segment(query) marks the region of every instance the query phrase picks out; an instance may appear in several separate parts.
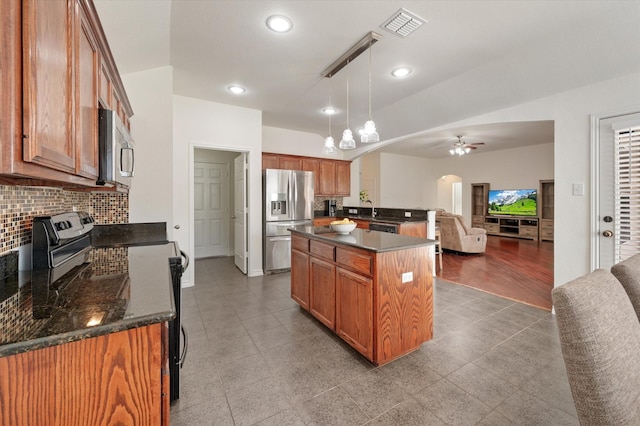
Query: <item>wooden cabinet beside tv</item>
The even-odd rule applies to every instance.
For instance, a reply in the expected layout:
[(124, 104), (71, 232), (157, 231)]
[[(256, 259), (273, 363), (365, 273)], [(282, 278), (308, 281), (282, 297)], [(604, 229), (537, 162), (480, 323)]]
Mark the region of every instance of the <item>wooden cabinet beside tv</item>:
[(487, 183), (472, 183), (471, 185), (472, 227), (482, 228), (485, 221), (484, 219), (488, 209), (488, 193), (490, 185)]

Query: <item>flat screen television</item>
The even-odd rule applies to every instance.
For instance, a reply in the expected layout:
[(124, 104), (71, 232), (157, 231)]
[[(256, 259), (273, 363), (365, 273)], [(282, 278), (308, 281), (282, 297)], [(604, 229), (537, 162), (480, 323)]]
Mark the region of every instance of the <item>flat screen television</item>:
[(488, 214), (491, 215), (530, 216), (537, 216), (537, 189), (505, 189), (503, 190), (489, 190), (488, 197)]

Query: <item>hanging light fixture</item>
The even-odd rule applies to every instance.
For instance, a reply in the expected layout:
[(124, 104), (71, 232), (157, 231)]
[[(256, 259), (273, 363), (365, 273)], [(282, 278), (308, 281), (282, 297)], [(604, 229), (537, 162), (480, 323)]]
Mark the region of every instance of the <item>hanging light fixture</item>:
[(347, 128), (343, 132), (342, 139), (339, 144), (339, 148), (343, 150), (356, 149), (355, 141), (353, 137), (353, 134), (349, 126), (349, 65), (349, 60), (347, 63), (347, 82), (346, 86), (347, 90), (347, 107), (346, 111), (347, 119)]
[(369, 46), (369, 99), (368, 107), (369, 109), (369, 118), (365, 123), (363, 131), (361, 133), (361, 142), (364, 143), (375, 142), (379, 142), (379, 135), (376, 129), (375, 123), (372, 119), (371, 108), (371, 55), (371, 43)]
[(333, 155), (337, 154), (337, 149), (334, 142), (334, 138), (332, 136), (332, 128), (331, 123), (332, 115), (338, 111), (332, 106), (332, 84), (330, 79), (329, 86), (330, 84), (329, 97), (329, 106), (323, 109), (323, 112), (329, 116), (329, 131), (328, 135), (325, 139), (323, 150), (323, 154), (328, 155)]

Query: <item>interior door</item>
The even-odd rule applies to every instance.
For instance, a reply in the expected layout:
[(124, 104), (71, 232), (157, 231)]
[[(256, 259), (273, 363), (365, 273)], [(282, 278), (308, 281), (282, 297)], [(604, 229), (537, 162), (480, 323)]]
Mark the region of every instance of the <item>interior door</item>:
[(248, 211), (246, 190), (247, 174), (248, 170), (247, 165), (247, 153), (243, 153), (234, 159), (234, 192), (235, 198), (234, 209), (234, 228), (235, 234), (234, 257), (235, 264), (245, 275), (247, 272), (247, 234), (246, 227)]
[(228, 192), (228, 164), (222, 163), (216, 163), (194, 162), (194, 234), (195, 258), (219, 256), (226, 256), (229, 252), (229, 247), (228, 225), (229, 221)]
[(596, 204), (598, 209), (595, 229), (597, 241), (593, 267), (608, 269), (614, 264), (640, 252), (640, 113), (602, 118), (598, 120), (597, 161)]

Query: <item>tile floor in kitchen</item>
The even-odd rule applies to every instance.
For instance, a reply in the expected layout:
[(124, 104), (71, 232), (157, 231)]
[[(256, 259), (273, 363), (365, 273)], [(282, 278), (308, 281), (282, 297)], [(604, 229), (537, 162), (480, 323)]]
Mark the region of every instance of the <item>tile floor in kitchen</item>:
[(243, 275), (234, 266), (232, 257), (195, 260), (195, 286), (183, 290), (183, 321), (189, 333), (189, 351), (181, 376), (181, 399), (171, 407), (171, 425), (432, 425), (552, 425), (578, 424), (564, 367), (554, 318), (549, 312), (487, 294), (473, 289), (440, 281), (434, 287), (434, 337), (417, 351), (382, 367), (373, 366), (295, 304), (289, 297), (290, 273), (250, 278)]

